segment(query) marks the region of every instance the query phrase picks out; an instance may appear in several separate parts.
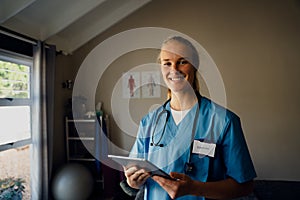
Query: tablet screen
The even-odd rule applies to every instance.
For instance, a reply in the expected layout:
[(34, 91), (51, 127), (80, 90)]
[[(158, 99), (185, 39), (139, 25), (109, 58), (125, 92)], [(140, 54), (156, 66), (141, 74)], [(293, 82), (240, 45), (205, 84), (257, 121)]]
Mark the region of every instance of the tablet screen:
[(108, 157), (121, 165), (126, 167), (127, 168), (134, 166), (138, 167), (139, 168), (144, 169), (147, 171), (151, 172), (152, 177), (153, 176), (156, 175), (161, 176), (172, 179), (169, 174), (168, 174), (149, 161), (145, 159), (141, 158), (136, 158), (121, 156), (112, 155), (108, 155)]

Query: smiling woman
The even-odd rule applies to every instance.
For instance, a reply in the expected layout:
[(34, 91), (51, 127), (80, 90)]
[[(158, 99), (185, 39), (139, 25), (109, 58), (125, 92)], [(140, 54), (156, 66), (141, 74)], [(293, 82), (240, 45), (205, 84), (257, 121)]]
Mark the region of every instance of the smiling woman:
[[(199, 85), (197, 75), (197, 71), (199, 64), (199, 56), (194, 46), (188, 41), (181, 37), (176, 36), (169, 38), (163, 42), (162, 50), (159, 56), (158, 61), (161, 65), (161, 69), (164, 80), (169, 87), (168, 94), (168, 98), (171, 98), (171, 91), (173, 87), (171, 86), (179, 86), (186, 87), (192, 90), (199, 91)], [(176, 93), (175, 89), (172, 93)]]
[[(172, 180), (161, 176), (152, 176), (142, 167), (133, 166), (125, 169), (126, 182), (131, 188), (144, 190), (144, 199), (170, 199), (179, 198), (183, 200), (218, 199), (230, 199), (245, 196), (253, 191), (253, 180), (256, 174), (243, 133), (239, 117), (229, 110), (200, 95), (196, 73), (199, 65), (198, 54), (191, 42), (181, 36), (175, 36), (167, 39), (162, 45), (159, 57), (162, 75), (169, 91), (168, 100), (161, 106), (143, 117), (141, 121), (136, 140), (130, 153), (131, 157), (143, 158), (153, 163), (170, 175)], [(161, 117), (162, 113), (167, 113), (167, 117)]]

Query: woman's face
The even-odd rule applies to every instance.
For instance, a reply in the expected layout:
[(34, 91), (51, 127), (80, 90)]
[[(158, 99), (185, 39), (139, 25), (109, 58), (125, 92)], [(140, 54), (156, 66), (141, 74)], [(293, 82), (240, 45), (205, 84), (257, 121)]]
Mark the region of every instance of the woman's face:
[(192, 85), (195, 77), (195, 69), (191, 63), (192, 57), (191, 49), (185, 45), (177, 41), (170, 41), (163, 45), (160, 55), (161, 67), (163, 78), (168, 87), (173, 93), (180, 92), (185, 92), (192, 89)]

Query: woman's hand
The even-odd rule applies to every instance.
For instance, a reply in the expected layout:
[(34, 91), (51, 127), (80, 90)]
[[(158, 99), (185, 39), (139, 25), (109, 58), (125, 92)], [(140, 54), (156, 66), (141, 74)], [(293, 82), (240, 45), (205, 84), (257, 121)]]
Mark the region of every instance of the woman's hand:
[(127, 168), (124, 167), (125, 177), (126, 175), (128, 185), (133, 188), (138, 189), (140, 188), (151, 175), (150, 173), (143, 169), (140, 169), (134, 166), (133, 167)]
[(152, 177), (169, 195), (173, 199), (182, 196), (187, 195), (200, 196), (205, 197), (211, 199), (231, 199), (248, 195), (253, 191), (253, 181), (249, 181), (244, 183), (237, 183), (234, 179), (230, 178), (223, 180), (211, 182), (203, 182), (192, 180), (188, 175), (172, 172), (170, 173), (171, 177), (177, 180), (166, 179), (166, 178), (155, 176)]
[(170, 175), (171, 177), (175, 179), (175, 180), (168, 179), (158, 176), (153, 176), (152, 179), (156, 181), (169, 195), (172, 199), (174, 199), (185, 195), (190, 194), (191, 185), (193, 182), (193, 180), (188, 176), (184, 174), (173, 172), (171, 172)]

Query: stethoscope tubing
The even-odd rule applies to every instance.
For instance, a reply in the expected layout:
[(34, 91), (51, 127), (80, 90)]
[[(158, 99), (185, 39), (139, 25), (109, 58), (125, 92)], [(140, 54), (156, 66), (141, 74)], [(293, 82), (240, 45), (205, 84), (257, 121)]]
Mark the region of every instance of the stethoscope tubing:
[[(155, 123), (154, 129), (152, 133), (151, 139), (152, 141), (150, 145), (153, 146), (157, 146), (162, 147), (165, 145), (160, 143), (162, 139), (165, 132), (165, 130), (167, 123), (168, 120), (170, 115), (170, 110), (169, 112), (166, 108), (166, 104), (171, 101), (170, 100), (169, 98), (163, 105), (163, 110), (159, 113)], [(167, 113), (165, 114), (167, 114), (165, 123), (164, 124), (163, 130), (159, 139), (158, 142), (154, 142), (154, 137), (157, 126), (159, 121), (163, 114)]]
[[(155, 125), (151, 135), (151, 142), (150, 144), (151, 146), (164, 147), (164, 144), (161, 143), (161, 141), (165, 133), (165, 129), (171, 112), (166, 109), (166, 105), (170, 102), (171, 99), (168, 99), (163, 105), (163, 110), (159, 113), (155, 122)], [(185, 173), (189, 173), (193, 170), (193, 166), (191, 162), (192, 153), (193, 147), (193, 142), (195, 135), (197, 123), (199, 115), (200, 106), (201, 100), (201, 95), (197, 92), (195, 92), (198, 100), (198, 104), (194, 119), (191, 138), (191, 143), (189, 151), (189, 155), (185, 166)], [(165, 123), (164, 124), (163, 130), (157, 142), (154, 142), (154, 137), (155, 133), (158, 123), (162, 116), (162, 115), (166, 113), (167, 114)]]

